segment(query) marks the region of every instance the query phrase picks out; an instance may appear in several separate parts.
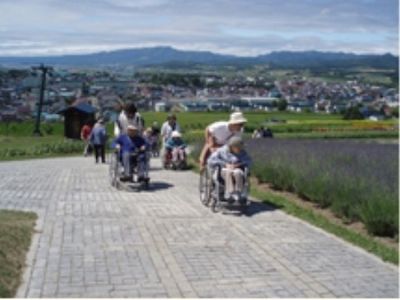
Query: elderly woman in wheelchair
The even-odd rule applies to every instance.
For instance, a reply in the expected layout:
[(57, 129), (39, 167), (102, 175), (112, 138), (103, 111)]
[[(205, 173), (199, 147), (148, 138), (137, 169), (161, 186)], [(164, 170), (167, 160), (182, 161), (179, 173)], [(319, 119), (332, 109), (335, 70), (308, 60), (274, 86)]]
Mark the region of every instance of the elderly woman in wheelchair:
[(211, 180), (210, 185), (211, 185), (209, 195), (213, 200), (212, 207), (214, 211), (221, 205), (221, 201), (225, 201), (229, 203), (239, 203), (242, 207), (247, 205), (248, 190), (249, 184), (248, 180), (249, 172), (249, 168), (252, 161), (244, 149), (244, 145), (242, 139), (239, 137), (233, 137), (229, 140), (228, 144), (220, 148), (209, 157), (207, 163), (208, 172)]
[[(149, 160), (147, 150), (147, 144), (143, 137), (138, 134), (138, 130), (134, 125), (129, 125), (127, 129), (127, 134), (121, 134), (115, 139), (112, 146), (115, 148), (118, 159), (115, 161), (116, 167), (116, 171), (113, 173), (118, 173), (118, 164), (122, 163), (123, 169), (123, 173), (119, 179), (122, 183), (127, 181), (134, 182), (135, 180), (134, 175), (137, 175), (137, 182), (140, 183), (142, 182), (146, 184), (149, 182), (148, 172), (149, 166)], [(114, 176), (118, 176), (121, 174), (114, 174)]]

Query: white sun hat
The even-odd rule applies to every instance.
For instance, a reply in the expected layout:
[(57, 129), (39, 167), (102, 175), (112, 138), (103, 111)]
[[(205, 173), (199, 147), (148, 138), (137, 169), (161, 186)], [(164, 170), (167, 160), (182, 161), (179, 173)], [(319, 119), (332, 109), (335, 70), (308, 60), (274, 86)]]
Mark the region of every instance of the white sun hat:
[(128, 125), (127, 128), (129, 130), (138, 130), (138, 128), (136, 126), (132, 125)]
[(178, 131), (173, 131), (172, 134), (173, 139), (174, 138), (178, 138), (182, 136), (181, 135)]
[(230, 115), (230, 120), (227, 122), (230, 124), (242, 124), (247, 122), (247, 119), (245, 119), (242, 113), (243, 112), (235, 112)]

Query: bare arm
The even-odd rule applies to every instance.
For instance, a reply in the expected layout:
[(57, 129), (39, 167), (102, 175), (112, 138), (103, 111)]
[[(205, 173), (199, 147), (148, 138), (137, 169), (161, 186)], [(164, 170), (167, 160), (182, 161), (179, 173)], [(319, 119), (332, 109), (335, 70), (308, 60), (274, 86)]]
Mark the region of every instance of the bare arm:
[(210, 148), (214, 148), (218, 146), (217, 142), (216, 144), (216, 140), (215, 138), (209, 130), (208, 127), (205, 132), (205, 139), (206, 143)]

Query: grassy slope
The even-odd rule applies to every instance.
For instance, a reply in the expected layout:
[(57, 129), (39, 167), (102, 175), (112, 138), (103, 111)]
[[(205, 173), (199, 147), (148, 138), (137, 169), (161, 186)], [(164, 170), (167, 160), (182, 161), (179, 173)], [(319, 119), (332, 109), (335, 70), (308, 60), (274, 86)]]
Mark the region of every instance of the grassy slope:
[(36, 146), (39, 146), (43, 144), (56, 143), (60, 143), (64, 141), (64, 138), (59, 136), (46, 136), (38, 138), (37, 137), (29, 136), (23, 136), (19, 137), (15, 136), (0, 136), (0, 151), (2, 150), (11, 148), (16, 149), (23, 149), (32, 148)]
[(83, 144), (79, 142), (73, 143), (64, 139), (63, 137), (53, 135), (51, 136), (36, 137), (28, 136), (0, 136), (0, 161), (5, 160), (14, 160), (34, 158), (41, 158), (76, 155), (83, 152)]
[(33, 213), (18, 212), (10, 211), (0, 210), (0, 297), (5, 298), (3, 297), (9, 298), (13, 297), (19, 285), (25, 263), (25, 258), (30, 245), (34, 226), (37, 216)]

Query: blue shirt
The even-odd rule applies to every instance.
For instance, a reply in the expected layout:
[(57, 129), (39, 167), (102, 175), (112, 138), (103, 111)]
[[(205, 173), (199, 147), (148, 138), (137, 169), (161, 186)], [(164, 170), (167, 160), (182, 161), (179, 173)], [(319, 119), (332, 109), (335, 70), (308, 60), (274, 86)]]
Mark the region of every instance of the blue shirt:
[(180, 147), (181, 148), (185, 148), (186, 146), (186, 145), (181, 138), (169, 138), (166, 143), (165, 146), (167, 149), (171, 149)]
[(143, 146), (147, 146), (146, 142), (143, 137), (142, 137), (138, 135), (132, 138), (126, 134), (121, 134), (116, 138), (112, 144), (112, 146), (114, 149), (116, 145), (120, 145), (122, 153), (127, 152), (133, 152), (140, 149)]
[(107, 136), (105, 127), (103, 126), (95, 126), (92, 131), (89, 140), (90, 138), (90, 142), (94, 145), (103, 145), (105, 144), (107, 140)]
[(223, 167), (227, 164), (240, 164), (242, 168), (243, 167), (250, 167), (251, 163), (251, 159), (248, 155), (244, 150), (237, 154), (231, 152), (228, 145), (226, 145), (220, 148), (211, 155), (208, 160), (208, 165), (212, 168), (219, 166)]

